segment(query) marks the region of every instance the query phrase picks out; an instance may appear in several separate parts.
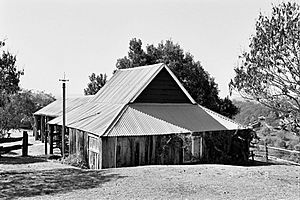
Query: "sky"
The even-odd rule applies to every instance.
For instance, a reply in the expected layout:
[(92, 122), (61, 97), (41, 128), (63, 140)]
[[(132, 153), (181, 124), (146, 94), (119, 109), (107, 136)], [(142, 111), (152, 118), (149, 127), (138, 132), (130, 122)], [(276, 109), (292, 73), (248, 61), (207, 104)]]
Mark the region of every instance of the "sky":
[(278, 4), (279, 0), (150, 0), (101, 0), (18, 0), (0, 0), (0, 40), (5, 40), (6, 44), (5, 48), (17, 56), (17, 63), (18, 69), (24, 69), (24, 75), (21, 79), (21, 88), (43, 91), (59, 97), (62, 92), (60, 79), (66, 74), (67, 81), (67, 96), (78, 96), (83, 95), (83, 91), (87, 86), (91, 73), (106, 73), (110, 79), (114, 70), (117, 59), (127, 55), (129, 48), (129, 41), (133, 38), (141, 39), (144, 47), (148, 44), (152, 44), (156, 46), (159, 42), (171, 39), (182, 47), (185, 52), (190, 52), (196, 61), (200, 61), (203, 67), (215, 80), (219, 87), (221, 97), (229, 96), (228, 84), (234, 76), (234, 69), (238, 64), (238, 57), (243, 50), (247, 50), (251, 35), (255, 34), (255, 22), (261, 12), (268, 15), (273, 3)]

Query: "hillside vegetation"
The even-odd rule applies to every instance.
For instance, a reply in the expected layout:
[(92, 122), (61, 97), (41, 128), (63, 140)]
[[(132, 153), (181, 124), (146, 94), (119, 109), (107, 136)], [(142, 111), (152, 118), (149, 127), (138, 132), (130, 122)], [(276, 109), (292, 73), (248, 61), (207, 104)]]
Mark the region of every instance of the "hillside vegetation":
[(264, 105), (249, 101), (239, 101), (233, 100), (234, 104), (240, 109), (240, 112), (235, 116), (235, 120), (240, 123), (246, 126), (252, 126), (257, 133), (257, 134), (260, 139), (259, 143), (263, 144), (267, 143), (269, 146), (273, 146), (281, 148), (300, 151), (300, 137), (294, 133), (288, 130), (283, 126), (282, 127), (281, 119), (278, 113), (265, 106)]

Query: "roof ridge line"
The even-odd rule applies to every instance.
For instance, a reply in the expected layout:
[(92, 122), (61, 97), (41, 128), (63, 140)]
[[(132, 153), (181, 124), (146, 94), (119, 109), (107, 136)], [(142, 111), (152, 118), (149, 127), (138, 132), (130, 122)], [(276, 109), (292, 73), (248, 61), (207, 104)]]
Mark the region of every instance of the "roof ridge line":
[(104, 137), (102, 136), (109, 134), (114, 126), (120, 119), (123, 115), (129, 106), (127, 105), (129, 104), (125, 104), (115, 116), (111, 121), (108, 126), (103, 132), (100, 136), (100, 137)]
[(116, 71), (122, 71), (137, 70), (147, 68), (154, 67), (156, 64), (158, 68), (158, 65), (166, 65), (163, 63), (157, 63), (155, 64), (147, 65), (134, 67), (119, 69)]

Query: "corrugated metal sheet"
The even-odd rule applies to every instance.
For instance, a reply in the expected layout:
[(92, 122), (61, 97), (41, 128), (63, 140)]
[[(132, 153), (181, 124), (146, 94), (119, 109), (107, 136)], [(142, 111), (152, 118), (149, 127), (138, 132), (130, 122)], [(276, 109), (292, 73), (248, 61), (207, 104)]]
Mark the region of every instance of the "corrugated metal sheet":
[(211, 116), (220, 123), (224, 126), (229, 130), (241, 129), (245, 129), (248, 128), (238, 123), (231, 119), (217, 113), (211, 110), (199, 105), (199, 107), (200, 107)]
[(163, 120), (157, 118), (148, 114), (135, 109), (131, 106), (129, 106), (118, 122), (112, 128), (109, 132), (104, 134), (103, 136), (128, 136), (151, 135), (161, 135), (177, 133), (187, 133), (191, 131), (173, 124)]
[(189, 104), (144, 104), (131, 104), (113, 128), (109, 132), (104, 134), (104, 136), (116, 136), (139, 135), (150, 135), (169, 134), (176, 133), (199, 132), (207, 131), (226, 130), (233, 128), (229, 126), (229, 122), (224, 123), (225, 120), (218, 120), (214, 118), (203, 109), (197, 105)]
[[(74, 100), (69, 99), (67, 102), (66, 126), (89, 132), (101, 136), (124, 136), (153, 135), (179, 133), (196, 132), (235, 129), (240, 128), (238, 124), (203, 107), (193, 104), (193, 100), (187, 95), (192, 104), (159, 104), (131, 103), (154, 78), (164, 66), (163, 63), (149, 66), (130, 69), (119, 70), (95, 96), (89, 98), (85, 98)], [(60, 116), (47, 123), (62, 125), (61, 106), (61, 101), (58, 101), (35, 113), (51, 114), (54, 116)], [(175, 80), (177, 78), (169, 72)]]
[(90, 100), (91, 102), (106, 103), (122, 103), (126, 104), (129, 103), (133, 103), (134, 100), (143, 90), (160, 71), (165, 67), (169, 73), (186, 95), (190, 99), (192, 103), (196, 103), (195, 102), (168, 67), (164, 66), (166, 65), (161, 63), (147, 66), (125, 69), (121, 69), (117, 71), (114, 75), (105, 85), (95, 96), (95, 97)]
[[(66, 126), (78, 129), (99, 135), (102, 135), (121, 111), (125, 104), (118, 104), (96, 103), (92, 103), (90, 102), (74, 109), (66, 113)], [(49, 124), (53, 124), (62, 125), (62, 115), (48, 122)]]
[(91, 102), (106, 103), (125, 103), (125, 104), (129, 103), (132, 98), (150, 81), (163, 66), (162, 64), (155, 64), (157, 65), (152, 65), (144, 67), (140, 67), (128, 69), (122, 69), (117, 71), (114, 75), (104, 86), (95, 96), (95, 97), (90, 100)]
[[(35, 112), (34, 115), (42, 115), (56, 117), (62, 115), (62, 99), (57, 99), (57, 100), (53, 102), (41, 109)], [(88, 100), (92, 98), (94, 96), (82, 96), (84, 97), (71, 98), (67, 98), (66, 101), (66, 112), (70, 111), (88, 102)]]

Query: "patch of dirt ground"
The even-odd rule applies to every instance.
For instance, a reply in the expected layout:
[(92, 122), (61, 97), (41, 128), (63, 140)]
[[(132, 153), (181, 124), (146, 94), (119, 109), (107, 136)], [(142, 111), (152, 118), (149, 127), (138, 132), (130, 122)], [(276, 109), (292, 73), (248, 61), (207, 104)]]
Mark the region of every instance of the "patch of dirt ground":
[(300, 167), (296, 166), (275, 164), (271, 165), (249, 166), (215, 165), (210, 164), (192, 165), (176, 165), (146, 166), (98, 170), (85, 170), (61, 164), (55, 161), (49, 161), (42, 157), (33, 156), (24, 158), (16, 155), (14, 156), (6, 155), (0, 159), (0, 199), (101, 199), (290, 199), (295, 200), (300, 199)]
[[(48, 167), (41, 167), (35, 163), (23, 164), (28, 167), (20, 166), (18, 170), (12, 170), (8, 169), (0, 171), (0, 198), (9, 199), (21, 198), (36, 199), (294, 199), (300, 199), (300, 167), (296, 166), (279, 165), (259, 166), (248, 167), (224, 165), (211, 165), (205, 164), (201, 165), (157, 166), (147, 166), (123, 168), (100, 170), (84, 170), (59, 164), (60, 163), (47, 162)], [(4, 166), (7, 164), (0, 164), (0, 168)]]

